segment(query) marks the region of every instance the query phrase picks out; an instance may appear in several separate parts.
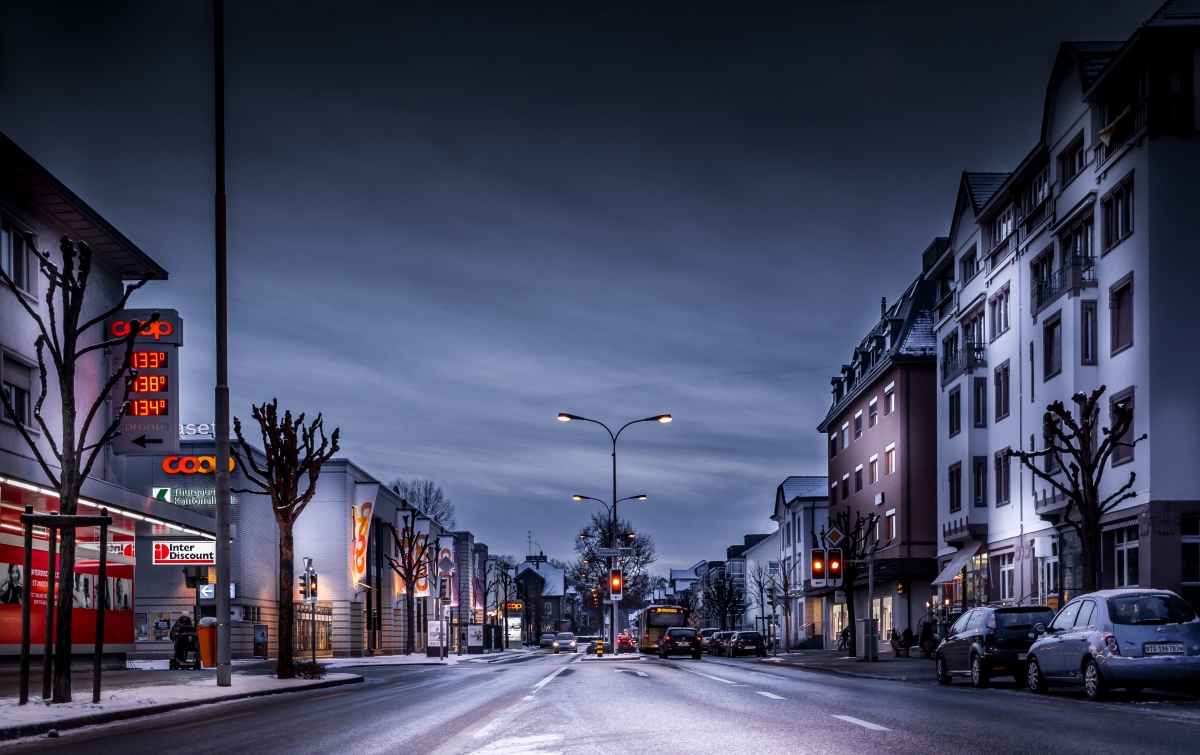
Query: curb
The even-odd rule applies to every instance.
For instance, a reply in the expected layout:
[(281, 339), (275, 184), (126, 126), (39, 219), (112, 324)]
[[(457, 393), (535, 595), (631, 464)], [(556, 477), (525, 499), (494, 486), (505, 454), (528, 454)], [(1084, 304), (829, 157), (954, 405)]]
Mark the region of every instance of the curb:
[(770, 663), (775, 667), (782, 667), (793, 668), (820, 673), (866, 679), (871, 679), (885, 681), (909, 681), (913, 677), (906, 677), (900, 678), (859, 673), (823, 666), (798, 663), (772, 662), (760, 660), (759, 663)]
[(183, 701), (87, 715), (55, 721), (0, 728), (0, 741), (7, 741), (44, 734), (52, 730), (60, 731), (144, 717), (192, 707), (237, 700), (321, 689), (360, 683), (365, 680), (361, 675), (352, 678), (319, 682), (300, 687), (239, 693), (193, 701)]

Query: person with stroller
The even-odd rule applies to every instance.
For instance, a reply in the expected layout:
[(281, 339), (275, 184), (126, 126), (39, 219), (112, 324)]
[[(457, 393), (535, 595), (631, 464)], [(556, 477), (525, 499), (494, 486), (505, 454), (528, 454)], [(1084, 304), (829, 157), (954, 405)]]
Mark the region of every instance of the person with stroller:
[[(198, 638), (195, 626), (188, 611), (184, 611), (174, 624), (169, 631), (169, 637), (174, 643), (174, 655), (172, 668), (178, 668), (188, 663), (188, 652), (198, 656), (199, 649)], [(198, 669), (198, 657), (195, 662)]]

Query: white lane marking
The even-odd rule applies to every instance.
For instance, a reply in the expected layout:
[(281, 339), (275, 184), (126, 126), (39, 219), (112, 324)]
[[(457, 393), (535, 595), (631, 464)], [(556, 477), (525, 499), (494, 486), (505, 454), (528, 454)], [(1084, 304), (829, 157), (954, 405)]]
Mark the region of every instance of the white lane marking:
[(684, 670), (694, 674), (702, 676), (710, 679), (729, 684), (737, 684), (736, 682), (707, 674), (689, 669), (684, 669)]
[(557, 749), (545, 749), (562, 742), (564, 735), (560, 734), (545, 734), (523, 737), (507, 737), (488, 744), (482, 748), (474, 751), (473, 755), (561, 755), (562, 751)]
[(759, 671), (753, 671), (750, 673), (765, 676), (775, 679), (785, 680), (788, 678), (784, 677), (775, 675)]
[(762, 691), (755, 691), (759, 694), (768, 698), (776, 700), (781, 700), (786, 699), (782, 697), (768, 692)]
[(850, 716), (840, 715), (834, 715), (835, 718), (864, 727), (871, 730), (880, 731), (892, 731), (889, 728)]
[(535, 693), (542, 687), (548, 683), (561, 673), (566, 670), (566, 666), (564, 665), (533, 686), (531, 690), (531, 694)]

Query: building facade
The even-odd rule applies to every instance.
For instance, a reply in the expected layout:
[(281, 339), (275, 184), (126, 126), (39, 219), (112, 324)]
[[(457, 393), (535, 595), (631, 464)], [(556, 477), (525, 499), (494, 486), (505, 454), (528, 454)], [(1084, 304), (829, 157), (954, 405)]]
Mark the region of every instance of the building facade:
[(790, 476), (777, 487), (774, 507), (771, 518), (779, 525), (778, 558), (780, 566), (778, 582), (781, 592), (786, 592), (785, 605), (780, 609), (783, 614), (781, 637), (787, 648), (809, 647), (824, 648), (824, 602), (821, 596), (808, 597), (804, 585), (811, 585), (811, 554), (819, 532), (827, 530), (829, 497), (828, 478), (823, 476)]
[(993, 601), (1036, 602), (1058, 606), (1082, 589), (1079, 541), (1063, 518), (1067, 500), (1004, 452), (1044, 450), (1043, 415), (1051, 401), (1073, 408), (1072, 395), (1105, 387), (1100, 424), (1110, 426), (1110, 406), (1117, 401), (1135, 410), (1130, 440), (1146, 433), (1148, 439), (1113, 456), (1099, 493), (1106, 498), (1136, 474), (1135, 497), (1102, 517), (1102, 585), (1166, 587), (1200, 601), (1200, 451), (1200, 399), (1193, 387), (1200, 337), (1179, 321), (1200, 267), (1194, 248), (1200, 229), (1200, 143), (1195, 139), (1200, 33), (1197, 19), (1169, 2), (1125, 42), (1067, 42), (1061, 46), (1048, 84), (1039, 142), (1011, 173), (963, 174), (946, 247), (926, 262), (937, 285), (937, 441), (940, 583), (943, 597), (962, 607)]

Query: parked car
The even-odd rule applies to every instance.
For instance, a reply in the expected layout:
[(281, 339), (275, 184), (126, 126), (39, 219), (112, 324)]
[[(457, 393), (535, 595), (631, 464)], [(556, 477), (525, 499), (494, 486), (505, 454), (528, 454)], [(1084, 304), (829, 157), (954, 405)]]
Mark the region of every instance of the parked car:
[(720, 632), (720, 630), (715, 628), (706, 628), (699, 631), (701, 642), (702, 651), (708, 651), (710, 647), (711, 638), (716, 634)]
[(712, 635), (709, 640), (709, 654), (713, 656), (725, 655), (726, 641), (735, 633), (728, 631), (721, 631)]
[(1147, 686), (1187, 686), (1194, 692), (1200, 691), (1200, 620), (1190, 605), (1175, 593), (1163, 590), (1127, 588), (1090, 593), (1068, 603), (1048, 626), (1033, 628), (1038, 637), (1029, 650), (1027, 682), (1032, 691), (1040, 693), (1052, 685), (1082, 684), (1089, 699), (1100, 700), (1112, 688), (1120, 687), (1135, 695)]
[(557, 635), (553, 632), (544, 632), (540, 638), (540, 648), (552, 648)]
[(637, 645), (632, 635), (627, 632), (624, 632), (617, 636), (616, 651), (617, 654), (624, 653), (630, 653), (637, 652)]
[(1003, 606), (975, 608), (961, 615), (953, 624), (946, 637), (937, 648), (935, 670), (936, 679), (943, 684), (950, 684), (955, 676), (968, 676), (976, 687), (986, 686), (992, 677), (998, 675), (1010, 675), (1020, 683), (1026, 678), (1025, 663), (1029, 649), (1035, 640), (1034, 625), (1052, 620), (1055, 612), (1047, 606)]
[(731, 637), (725, 642), (726, 656), (732, 658), (742, 655), (750, 654), (762, 657), (766, 656), (766, 643), (762, 635), (756, 631), (740, 631), (731, 633)]
[(659, 658), (665, 659), (674, 654), (690, 654), (693, 659), (699, 659), (701, 655), (701, 648), (699, 635), (695, 629), (686, 627), (670, 627), (663, 636), (659, 648)]
[(570, 632), (561, 632), (554, 636), (551, 646), (555, 654), (561, 651), (566, 652), (577, 652), (577, 641), (575, 635)]

